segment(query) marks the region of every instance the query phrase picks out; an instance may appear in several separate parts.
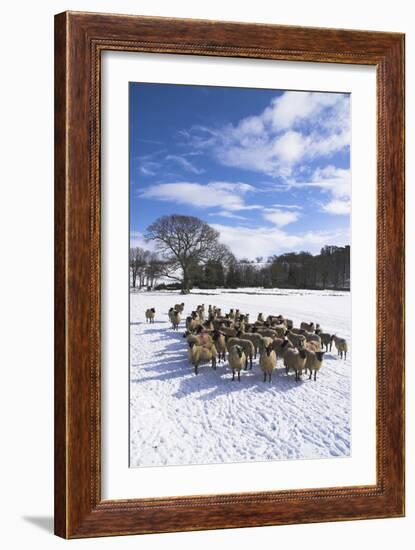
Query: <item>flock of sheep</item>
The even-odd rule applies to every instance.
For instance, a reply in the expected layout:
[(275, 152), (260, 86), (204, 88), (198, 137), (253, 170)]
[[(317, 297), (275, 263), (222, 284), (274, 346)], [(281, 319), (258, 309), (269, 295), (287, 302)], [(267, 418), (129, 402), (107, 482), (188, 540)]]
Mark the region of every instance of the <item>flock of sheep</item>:
[[(301, 322), (299, 329), (294, 326), (292, 321), (280, 315), (270, 315), (265, 318), (263, 314), (259, 313), (255, 322), (249, 322), (249, 314), (242, 314), (239, 309), (232, 309), (223, 315), (222, 309), (210, 304), (206, 313), (205, 304), (200, 304), (186, 319), (186, 330), (183, 336), (187, 340), (189, 361), (193, 367), (196, 375), (201, 364), (208, 363), (215, 369), (217, 364), (225, 360), (228, 353), (228, 363), (233, 375), (232, 380), (241, 379), (241, 371), (253, 368), (253, 361), (259, 354), (259, 365), (264, 375), (264, 382), (271, 381), (272, 373), (277, 367), (278, 359), (282, 359), (287, 375), (291, 369), (295, 374), (295, 380), (299, 381), (303, 373), (309, 372), (309, 379), (316, 379), (317, 373), (322, 367), (324, 354), (331, 349), (334, 342), (339, 357), (346, 359), (348, 347), (345, 339), (323, 331), (319, 324)], [(184, 312), (184, 302), (170, 308), (168, 314), (173, 330), (178, 330)], [(146, 322), (153, 323), (156, 313), (154, 307), (145, 311)]]

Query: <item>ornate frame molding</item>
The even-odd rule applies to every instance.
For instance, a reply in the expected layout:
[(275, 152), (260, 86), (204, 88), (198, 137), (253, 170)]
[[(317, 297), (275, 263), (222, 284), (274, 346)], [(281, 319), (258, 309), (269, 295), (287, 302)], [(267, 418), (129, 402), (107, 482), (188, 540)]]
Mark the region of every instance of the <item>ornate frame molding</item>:
[[(66, 538), (312, 522), (402, 516), (404, 512), (404, 37), (399, 34), (144, 17), (66, 12), (55, 17), (55, 408), (55, 533)], [(377, 481), (375, 486), (338, 487), (322, 489), (110, 501), (101, 501), (101, 466), (100, 249), (100, 94), (101, 52), (106, 50), (132, 51), (376, 65), (377, 71), (378, 180), (377, 187)], [(387, 346), (386, 335), (394, 343), (393, 350)], [(239, 502), (237, 514), (231, 507)]]

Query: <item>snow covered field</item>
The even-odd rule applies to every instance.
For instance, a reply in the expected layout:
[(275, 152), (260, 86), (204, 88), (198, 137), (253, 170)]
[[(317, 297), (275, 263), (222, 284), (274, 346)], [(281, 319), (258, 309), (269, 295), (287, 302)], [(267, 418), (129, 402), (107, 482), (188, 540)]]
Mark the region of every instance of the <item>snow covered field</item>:
[[(266, 289), (195, 291), (184, 297), (177, 292), (137, 292), (130, 295), (130, 467), (214, 463), (346, 456), (350, 454), (351, 353), (350, 294), (346, 292)], [(335, 347), (325, 355), (324, 363), (314, 382), (304, 375), (301, 382), (296, 383), (292, 372), (287, 376), (280, 360), (271, 383), (265, 383), (257, 359), (252, 370), (241, 372), (241, 382), (234, 381), (226, 363), (219, 364), (216, 371), (207, 365), (201, 365), (197, 377), (188, 362), (186, 342), (183, 337), (184, 317), (201, 303), (218, 305), (224, 313), (236, 307), (255, 320), (258, 313), (283, 315), (292, 319), (296, 327), (303, 321), (319, 322), (324, 330), (346, 338), (349, 344), (347, 361), (337, 359)], [(186, 305), (179, 333), (172, 330), (167, 315), (168, 308), (183, 301)], [(145, 310), (151, 307), (156, 309), (155, 324), (145, 323)]]

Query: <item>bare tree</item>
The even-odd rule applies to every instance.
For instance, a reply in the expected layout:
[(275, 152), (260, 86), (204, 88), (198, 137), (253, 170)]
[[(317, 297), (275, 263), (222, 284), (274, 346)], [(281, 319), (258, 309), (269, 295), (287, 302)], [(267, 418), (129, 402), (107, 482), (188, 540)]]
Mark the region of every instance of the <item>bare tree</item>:
[(130, 248), (129, 261), (132, 284), (133, 288), (135, 288), (139, 271), (139, 260), (141, 253), (142, 249), (138, 248), (140, 247), (136, 247), (134, 248)]
[(147, 287), (152, 288), (156, 285), (157, 279), (169, 272), (169, 267), (166, 262), (161, 261), (156, 253), (152, 252), (148, 258), (148, 262), (146, 268), (146, 276), (147, 278), (146, 283)]
[(148, 264), (152, 256), (151, 252), (140, 247), (130, 248), (130, 268), (132, 280), (132, 285), (134, 289), (137, 285), (137, 279), (139, 288), (141, 288), (145, 285), (147, 273)]
[(145, 237), (147, 241), (155, 241), (157, 249), (169, 267), (169, 272), (164, 275), (168, 277), (180, 281), (183, 294), (188, 293), (191, 285), (192, 275), (199, 265), (203, 265), (210, 260), (224, 259), (224, 256), (232, 255), (226, 246), (219, 243), (219, 232), (215, 230), (197, 217), (180, 215), (161, 216), (149, 226)]

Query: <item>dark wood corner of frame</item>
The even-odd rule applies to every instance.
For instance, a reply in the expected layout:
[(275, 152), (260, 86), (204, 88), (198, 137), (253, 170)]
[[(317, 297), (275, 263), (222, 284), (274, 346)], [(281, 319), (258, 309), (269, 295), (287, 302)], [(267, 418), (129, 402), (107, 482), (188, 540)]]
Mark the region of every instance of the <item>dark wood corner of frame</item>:
[[(403, 516), (404, 512), (404, 34), (341, 30), (103, 14), (66, 12), (55, 16), (55, 534), (65, 538), (164, 532)], [(115, 501), (102, 501), (100, 489), (100, 198), (100, 53), (104, 50), (115, 50), (373, 65), (377, 68), (377, 366), (377, 485), (275, 492)], [(393, 348), (385, 344), (394, 341)]]

